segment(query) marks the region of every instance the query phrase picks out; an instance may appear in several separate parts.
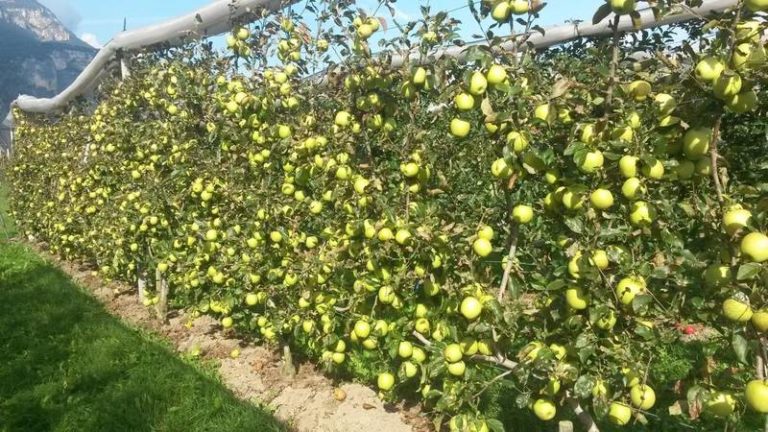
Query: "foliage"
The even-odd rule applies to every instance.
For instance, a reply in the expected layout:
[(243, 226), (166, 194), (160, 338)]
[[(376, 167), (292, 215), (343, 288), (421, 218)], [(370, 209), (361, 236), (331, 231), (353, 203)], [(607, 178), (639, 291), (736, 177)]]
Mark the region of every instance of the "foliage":
[[(455, 430), (499, 429), (534, 417), (518, 410), (533, 406), (536, 417), (571, 416), (565, 408), (581, 403), (600, 425), (626, 422), (612, 414), (644, 383), (656, 389), (656, 406), (632, 411), (637, 428), (721, 430), (724, 423), (748, 425), (761, 419), (742, 402), (719, 420), (709, 402), (724, 392), (738, 396), (755, 371), (750, 359), (760, 352), (759, 313), (754, 326), (742, 317), (765, 306), (767, 273), (760, 246), (739, 248), (747, 232), (766, 232), (768, 154), (763, 131), (764, 48), (744, 21), (765, 29), (763, 19), (741, 6), (707, 24), (686, 25), (698, 49), (666, 30), (575, 43), (543, 55), (528, 49), (523, 39), (504, 52), (500, 35), (516, 24), (534, 32), (537, 12), (506, 16), (484, 2), (474, 13), (483, 27), (494, 13), (501, 21), (483, 28), (487, 45), (467, 46), (461, 59), (431, 56), (433, 48), (457, 40), (456, 23), (445, 13), (423, 7), (424, 19), (396, 26), (402, 35), (379, 40), (380, 55), (371, 55), (371, 38), (388, 20), (366, 16), (347, 1), (309, 2), (304, 14), (257, 20), (250, 30), (237, 26), (227, 40), (232, 56), (221, 56), (205, 44), (144, 55), (130, 78), (104, 88), (94, 113), (76, 110), (55, 120), (19, 115), (18, 143), (11, 177), (17, 197), (13, 207), (25, 233), (45, 239), (55, 253), (96, 263), (105, 276), (135, 281), (139, 274), (160, 271), (172, 286), (172, 304), (215, 316), (256, 342), (287, 343), (335, 371), (380, 384), (383, 398), (417, 397)], [(671, 348), (690, 332), (702, 339), (699, 348)], [(390, 60), (410, 52), (403, 67), (388, 68)], [(712, 82), (740, 76), (739, 89)], [(459, 358), (442, 353), (461, 343)], [(404, 341), (418, 347), (417, 355), (401, 349)], [(398, 376), (390, 391), (388, 372)], [(636, 50), (654, 55), (637, 58)]]

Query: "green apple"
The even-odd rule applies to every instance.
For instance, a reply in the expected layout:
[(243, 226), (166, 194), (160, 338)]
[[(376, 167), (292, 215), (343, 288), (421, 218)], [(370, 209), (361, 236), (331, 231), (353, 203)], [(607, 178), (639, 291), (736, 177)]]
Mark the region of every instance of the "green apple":
[(467, 121), (457, 118), (453, 118), (450, 124), (450, 131), (452, 135), (459, 138), (463, 138), (467, 136), (471, 129), (471, 124)]
[(377, 378), (377, 385), (380, 390), (385, 391), (392, 389), (395, 383), (395, 378), (393, 374), (384, 372), (386, 373), (380, 373)]
[(758, 331), (764, 333), (768, 331), (768, 309), (764, 308), (754, 312), (751, 318), (751, 322), (754, 328)]
[(527, 205), (518, 205), (513, 208), (512, 215), (513, 220), (521, 224), (526, 224), (530, 222), (533, 218), (534, 214), (532, 207)]
[(397, 243), (401, 245), (405, 245), (409, 241), (412, 236), (410, 232), (408, 230), (404, 229), (400, 229), (396, 232), (395, 236), (395, 240)]
[(609, 407), (608, 416), (609, 420), (613, 423), (617, 425), (622, 426), (626, 425), (630, 422), (632, 415), (632, 409), (627, 405), (623, 403), (619, 402), (612, 402)]
[(736, 28), (736, 40), (739, 42), (745, 42), (760, 43), (761, 23), (758, 21), (751, 20), (753, 21), (744, 21), (737, 23)]
[(427, 70), (422, 67), (417, 67), (414, 71), (412, 75), (411, 81), (412, 83), (420, 86), (424, 84), (426, 80), (427, 76)]
[(634, 201), (632, 205), (630, 212), (630, 221), (633, 225), (638, 226), (646, 226), (651, 224), (655, 216), (655, 211), (650, 205), (643, 201)]
[(494, 85), (500, 84), (504, 82), (507, 78), (507, 73), (506, 69), (502, 66), (497, 64), (493, 64), (489, 69), (486, 74), (486, 79), (489, 84)]
[(335, 118), (335, 123), (337, 126), (344, 127), (348, 126), (352, 121), (353, 117), (352, 116), (349, 112), (343, 111), (341, 111), (336, 113)]
[(362, 320), (358, 320), (355, 324), (353, 329), (354, 335), (360, 339), (365, 339), (370, 335), (371, 329), (370, 324)]
[(582, 189), (575, 187), (566, 188), (562, 191), (561, 200), (562, 204), (569, 210), (577, 210), (583, 208), (583, 202)]
[(253, 306), (257, 304), (258, 302), (258, 297), (255, 293), (250, 293), (246, 295), (245, 301), (248, 306)]
[(505, 22), (509, 19), (511, 12), (509, 1), (505, 0), (497, 1), (493, 6), (491, 10), (491, 15), (494, 20), (498, 22)]
[(550, 104), (546, 103), (547, 104), (541, 104), (536, 106), (534, 112), (534, 117), (539, 120), (549, 123), (553, 121), (554, 117), (554, 113)]
[(766, 53), (764, 47), (760, 44), (742, 43), (735, 46), (731, 61), (733, 68), (737, 70), (750, 68), (756, 66), (760, 66), (766, 62)]
[(625, 155), (620, 158), (619, 163), (619, 167), (621, 175), (626, 178), (631, 178), (637, 176), (637, 164), (640, 158), (633, 156), (629, 155)]
[(644, 193), (644, 189), (642, 185), (640, 180), (636, 177), (631, 177), (624, 182), (622, 186), (622, 193), (627, 199), (631, 200), (635, 200), (640, 198)]
[(420, 170), (419, 164), (412, 162), (408, 162), (400, 165), (400, 171), (405, 177), (412, 178), (417, 176)]
[(480, 238), (488, 240), (488, 241), (493, 240), (495, 234), (493, 230), (490, 226), (486, 225), (482, 225), (477, 234), (479, 238)]
[(611, 330), (615, 325), (617, 321), (616, 315), (613, 311), (609, 311), (608, 313), (600, 317), (595, 323), (597, 327), (603, 330)]
[(754, 12), (764, 11), (768, 10), (768, 0), (745, 0), (744, 4), (749, 9)]
[(529, 12), (530, 8), (529, 0), (510, 0), (509, 2), (511, 6), (512, 13), (518, 15), (525, 14)]
[(591, 258), (591, 262), (594, 266), (600, 270), (605, 270), (609, 265), (609, 259), (606, 251), (599, 249), (592, 252)]
[(733, 74), (723, 73), (714, 82), (713, 89), (715, 96), (724, 100), (732, 97), (740, 93), (742, 86), (742, 80), (740, 76), (734, 73)]
[(643, 410), (649, 410), (655, 405), (656, 399), (655, 391), (649, 386), (644, 384), (633, 386), (630, 392), (630, 397), (633, 405), (637, 408)]
[(749, 304), (743, 302), (735, 298), (728, 298), (723, 302), (722, 307), (723, 315), (729, 320), (737, 322), (747, 322), (752, 318), (753, 312)]
[(710, 158), (700, 158), (696, 163), (696, 171), (699, 175), (704, 176), (710, 176), (712, 172), (711, 169), (712, 169), (711, 160)]
[(688, 180), (692, 178), (695, 171), (696, 167), (695, 163), (691, 161), (686, 159), (686, 160), (679, 161), (677, 167), (676, 165), (675, 171), (677, 178), (681, 180)]
[(477, 96), (485, 94), (488, 84), (488, 82), (485, 76), (482, 72), (476, 71), (471, 75), (469, 86), (469, 92), (473, 95)]
[(731, 282), (733, 277), (732, 271), (730, 267), (726, 265), (713, 264), (708, 266), (703, 275), (704, 282), (707, 287), (719, 287), (724, 286)]
[(752, 215), (750, 211), (742, 208), (740, 205), (736, 205), (729, 208), (723, 216), (723, 225), (726, 231), (729, 235), (733, 235), (742, 229), (747, 227), (751, 219)]
[(735, 411), (736, 405), (736, 399), (729, 393), (717, 391), (710, 394), (708, 397), (704, 407), (705, 412), (706, 412), (717, 417), (728, 417)]
[(411, 342), (405, 341), (401, 341), (398, 346), (398, 355), (402, 358), (406, 359), (411, 357), (413, 354), (413, 346)]
[(695, 161), (704, 156), (709, 150), (712, 133), (711, 129), (707, 128), (703, 128), (690, 128), (685, 134), (683, 138), (683, 152), (688, 159)]
[(632, 277), (627, 277), (620, 280), (616, 287), (616, 294), (622, 304), (626, 305), (630, 305), (634, 299), (639, 294), (644, 294), (646, 291), (646, 284), (644, 279), (639, 276), (630, 276)]
[(390, 241), (394, 238), (394, 234), (390, 228), (384, 227), (379, 230), (377, 237), (379, 240), (383, 242)]
[(646, 81), (642, 80), (637, 80), (630, 83), (627, 88), (628, 92), (638, 101), (644, 101), (651, 92), (651, 84)]
[(742, 240), (739, 248), (746, 258), (754, 262), (760, 263), (768, 261), (768, 236), (758, 232), (753, 232), (746, 235)]
[(507, 179), (512, 176), (513, 172), (511, 168), (507, 162), (504, 158), (499, 158), (492, 163), (491, 170), (492, 176), (503, 179)]
[(472, 246), (473, 250), (478, 256), (482, 257), (486, 257), (492, 252), (493, 248), (491, 242), (483, 238), (479, 238), (474, 241)]
[(468, 296), (463, 299), (460, 305), (460, 313), (467, 319), (471, 321), (477, 318), (482, 312), (483, 307), (481, 302), (477, 298), (472, 296)]
[(454, 101), (456, 108), (462, 111), (467, 111), (473, 109), (475, 104), (475, 99), (471, 94), (462, 92), (455, 96)]
[(465, 372), (466, 368), (465, 362), (463, 361), (459, 361), (454, 363), (450, 363), (447, 365), (447, 369), (450, 374), (456, 376), (463, 376)]
[(610, 7), (613, 12), (618, 15), (629, 14), (635, 10), (635, 0), (609, 0)]
[(411, 378), (415, 376), (418, 372), (418, 367), (413, 363), (409, 361), (406, 361), (402, 363), (401, 368), (402, 372), (407, 378)]
[(579, 287), (569, 287), (565, 292), (566, 303), (573, 309), (578, 310), (583, 310), (587, 308), (589, 304), (589, 296)]
[(699, 80), (710, 83), (714, 82), (725, 70), (725, 65), (724, 61), (716, 57), (708, 56), (700, 60), (695, 67), (694, 73)]
[(511, 131), (506, 137), (507, 144), (510, 149), (517, 153), (521, 153), (523, 151), (529, 146), (529, 142), (527, 138), (521, 133), (517, 131)]
[(543, 421), (547, 421), (552, 420), (556, 416), (557, 412), (557, 407), (551, 400), (547, 399), (538, 399), (532, 404), (532, 409), (537, 418)]
[(677, 103), (674, 97), (665, 93), (661, 93), (656, 95), (654, 99), (655, 106), (657, 113), (660, 117), (665, 117), (670, 116), (677, 106)]
[(613, 195), (610, 190), (599, 188), (592, 192), (590, 196), (590, 201), (593, 207), (598, 209), (603, 210), (610, 208), (614, 203), (614, 199)]
[(604, 163), (604, 158), (602, 152), (599, 150), (594, 150), (586, 153), (583, 162), (579, 165), (579, 169), (583, 172), (588, 173), (594, 173), (600, 169), (601, 169)]
[(752, 380), (747, 385), (745, 391), (746, 400), (750, 408), (760, 413), (768, 413), (768, 381), (764, 380)]
[(221, 323), (222, 327), (226, 329), (231, 328), (233, 325), (233, 319), (230, 317), (224, 317), (223, 319), (222, 317)]
[(754, 90), (751, 90), (737, 94), (725, 100), (725, 104), (727, 108), (736, 113), (744, 113), (752, 111), (757, 107), (758, 100), (757, 95)]
[(463, 357), (463, 353), (459, 344), (453, 343), (449, 344), (444, 348), (443, 353), (445, 360), (450, 363), (454, 363), (460, 361)]
[(656, 180), (662, 179), (664, 174), (665, 170), (664, 166), (660, 160), (656, 159), (652, 159), (649, 163), (644, 163), (642, 167), (642, 172), (645, 177)]
[(590, 144), (594, 142), (597, 138), (596, 129), (596, 124), (586, 124), (581, 127), (580, 137), (580, 141), (586, 144)]

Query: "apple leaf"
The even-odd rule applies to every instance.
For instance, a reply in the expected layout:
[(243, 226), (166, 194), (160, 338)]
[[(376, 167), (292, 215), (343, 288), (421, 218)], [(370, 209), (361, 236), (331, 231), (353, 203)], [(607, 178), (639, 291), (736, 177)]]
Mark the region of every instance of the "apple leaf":
[(595, 385), (595, 379), (590, 375), (583, 375), (579, 377), (574, 385), (574, 390), (575, 396), (581, 399), (585, 399), (589, 398), (593, 389)]
[(762, 268), (761, 264), (753, 262), (741, 265), (737, 272), (737, 280), (740, 281), (752, 280), (758, 275)]
[(598, 9), (593, 16), (592, 20), (592, 24), (597, 24), (602, 21), (611, 14), (612, 11), (609, 3), (604, 3), (606, 4), (601, 5)]
[(488, 427), (494, 432), (505, 432), (504, 426), (503, 426), (502, 422), (497, 419), (493, 418), (488, 418), (485, 420)]
[(742, 336), (738, 334), (734, 334), (732, 341), (732, 346), (737, 357), (740, 362), (744, 364), (748, 364), (747, 358), (749, 350), (749, 346), (747, 340)]

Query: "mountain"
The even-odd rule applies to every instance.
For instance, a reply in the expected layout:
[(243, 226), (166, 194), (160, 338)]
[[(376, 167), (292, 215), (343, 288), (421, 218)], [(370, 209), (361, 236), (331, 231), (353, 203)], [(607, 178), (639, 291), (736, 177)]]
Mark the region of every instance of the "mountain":
[(49, 9), (34, 0), (0, 0), (0, 121), (5, 118), (10, 103), (21, 93), (39, 97), (50, 97), (60, 92), (74, 80), (95, 55), (96, 50), (69, 31)]

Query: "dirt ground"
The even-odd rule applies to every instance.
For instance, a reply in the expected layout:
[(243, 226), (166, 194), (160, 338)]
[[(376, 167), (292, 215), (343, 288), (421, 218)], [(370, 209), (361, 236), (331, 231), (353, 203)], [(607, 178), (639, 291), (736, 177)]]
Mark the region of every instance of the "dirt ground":
[[(54, 263), (74, 280), (91, 291), (109, 311), (131, 325), (149, 330), (169, 340), (179, 353), (188, 353), (199, 348), (201, 358), (215, 360), (221, 380), (240, 398), (272, 409), (276, 416), (296, 432), (360, 432), (364, 431), (389, 432), (425, 432), (433, 430), (430, 422), (416, 407), (394, 406), (383, 403), (372, 388), (354, 383), (336, 385), (309, 363), (295, 364), (296, 374), (292, 377), (284, 373), (281, 354), (273, 348), (248, 344), (222, 332), (219, 323), (207, 316), (193, 319), (183, 311), (170, 311), (168, 323), (161, 323), (152, 310), (139, 303), (136, 289), (123, 284), (107, 282), (93, 275), (90, 269), (79, 264), (63, 261), (48, 253), (38, 245), (31, 245), (39, 254)], [(229, 355), (236, 347), (241, 353), (236, 359)]]

